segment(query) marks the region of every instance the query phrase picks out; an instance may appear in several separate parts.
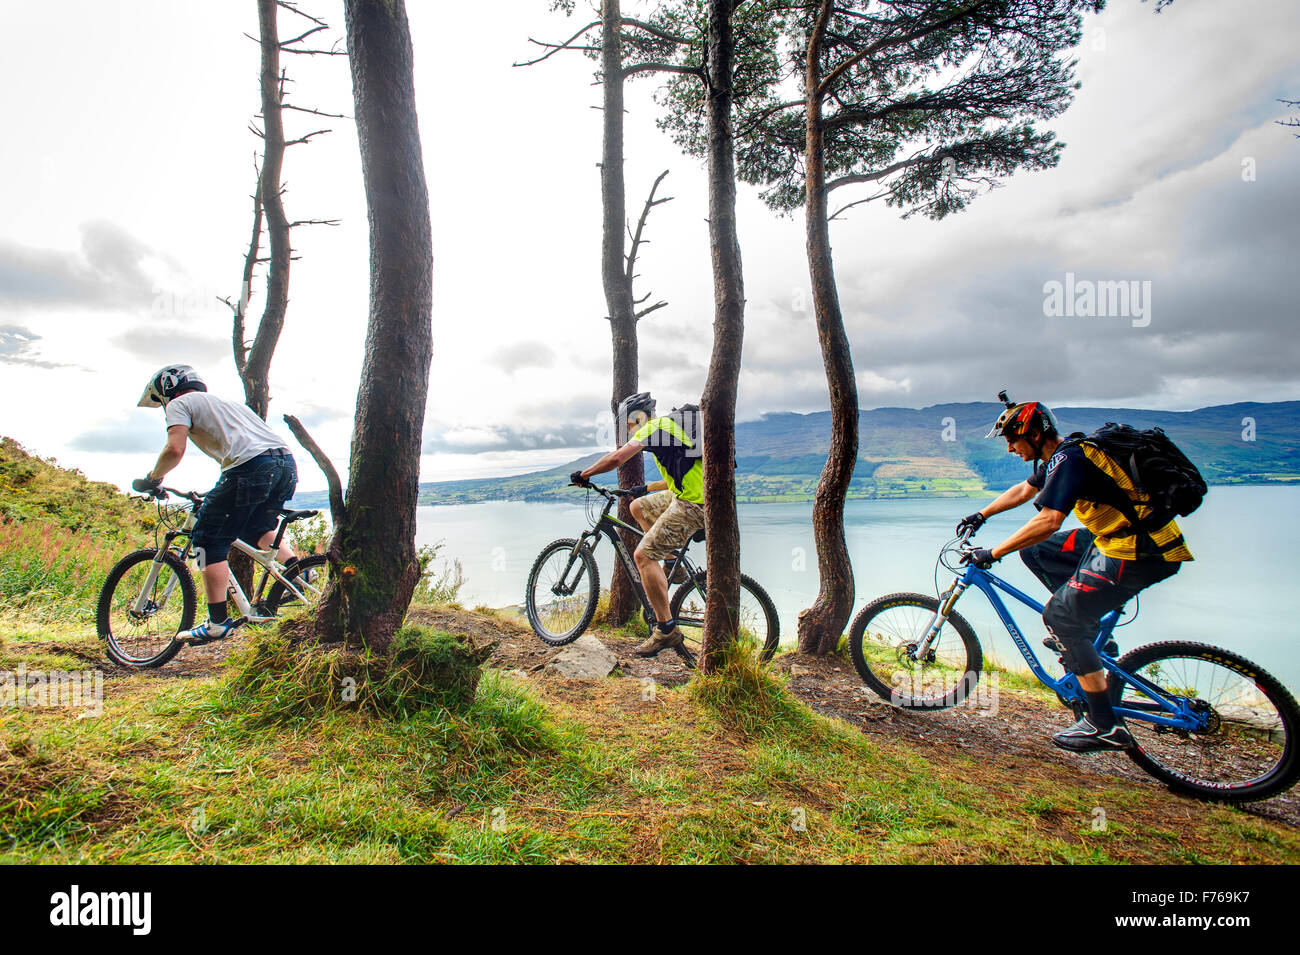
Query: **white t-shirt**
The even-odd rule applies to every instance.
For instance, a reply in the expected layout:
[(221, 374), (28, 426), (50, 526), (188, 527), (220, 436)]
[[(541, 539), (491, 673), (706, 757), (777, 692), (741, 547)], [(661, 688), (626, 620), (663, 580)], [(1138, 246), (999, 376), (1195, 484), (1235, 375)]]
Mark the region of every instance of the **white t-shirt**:
[(200, 450), (218, 462), (223, 472), (244, 463), (269, 450), (288, 449), (288, 444), (269, 428), (259, 416), (244, 404), (226, 400), (205, 392), (191, 391), (170, 400), (165, 409), (166, 426), (186, 425), (189, 429), (189, 437)]

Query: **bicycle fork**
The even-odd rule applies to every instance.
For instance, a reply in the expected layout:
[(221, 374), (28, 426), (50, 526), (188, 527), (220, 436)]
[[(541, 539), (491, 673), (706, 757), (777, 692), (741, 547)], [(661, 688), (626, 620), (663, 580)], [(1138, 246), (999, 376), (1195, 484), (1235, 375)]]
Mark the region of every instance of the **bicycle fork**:
[(164, 608), (175, 589), (179, 584), (179, 577), (174, 574), (165, 587), (159, 600), (155, 602), (151, 598), (158, 581), (158, 577), (164, 564), (164, 555), (168, 552), (166, 548), (162, 548), (156, 554), (150, 566), (149, 571), (138, 595), (130, 609), (131, 613), (141, 617), (155, 613)]
[(938, 608), (928, 623), (924, 634), (915, 647), (915, 659), (925, 661), (938, 637), (942, 628), (947, 621), (958, 598), (970, 586), (964, 577), (957, 577), (951, 587), (940, 595)]

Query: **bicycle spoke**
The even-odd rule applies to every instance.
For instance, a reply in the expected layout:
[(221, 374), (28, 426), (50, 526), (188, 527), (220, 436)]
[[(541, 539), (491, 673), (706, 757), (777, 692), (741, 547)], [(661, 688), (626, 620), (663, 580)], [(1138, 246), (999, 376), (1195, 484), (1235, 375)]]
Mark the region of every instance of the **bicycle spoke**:
[[(1272, 772), (1285, 755), (1286, 727), (1281, 711), (1251, 676), (1207, 659), (1189, 656), (1161, 658), (1138, 669), (1135, 673), (1162, 690), (1179, 703), (1190, 702), (1194, 711), (1205, 714), (1207, 724), (1200, 730), (1174, 730), (1136, 718), (1129, 720), (1130, 728), (1146, 756), (1170, 772), (1203, 786), (1231, 788), (1248, 785)], [(1125, 686), (1120, 704), (1142, 709), (1149, 699), (1134, 687)]]
[(525, 597), (530, 623), (543, 640), (557, 645), (573, 638), (587, 625), (593, 612), (599, 585), (594, 564), (588, 551), (584, 549), (576, 556), (571, 543), (557, 542), (541, 554), (530, 575)]
[[(112, 638), (123, 654), (132, 659), (146, 660), (156, 656), (169, 646), (183, 622), (183, 600), (174, 570), (166, 564), (162, 565), (153, 586), (145, 593), (146, 585), (153, 566), (151, 561), (143, 561), (130, 568), (121, 578), (113, 592), (109, 615), (109, 624)], [(144, 593), (143, 611), (134, 609)]]
[(890, 608), (872, 618), (864, 635), (862, 652), (871, 667), (885, 683), (894, 687), (899, 694), (921, 702), (941, 699), (953, 690), (967, 671), (967, 650), (961, 637), (951, 626), (945, 625), (923, 655), (916, 657), (919, 645), (933, 619), (933, 612), (923, 607), (904, 605)]

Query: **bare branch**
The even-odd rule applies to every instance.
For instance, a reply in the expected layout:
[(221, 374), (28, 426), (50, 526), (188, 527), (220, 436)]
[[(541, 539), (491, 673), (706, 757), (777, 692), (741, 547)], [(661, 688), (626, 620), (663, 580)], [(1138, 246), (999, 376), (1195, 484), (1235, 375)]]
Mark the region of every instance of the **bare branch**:
[(319, 49), (293, 48), (285, 48), (281, 52), (297, 55), (310, 55), (341, 56), (346, 54), (346, 50), (340, 49), (336, 41), (335, 46), (329, 50)]
[(280, 46), (281, 50), (285, 50), (289, 45), (297, 43), (314, 34), (326, 29), (326, 25), (320, 25), (309, 29), (303, 33), (290, 39), (281, 41)]
[(542, 62), (561, 50), (568, 49), (584, 49), (591, 50), (599, 48), (587, 47), (574, 47), (573, 43), (585, 33), (595, 27), (600, 26), (600, 21), (592, 21), (582, 28), (562, 43), (556, 44), (537, 40), (533, 38), (528, 38), (528, 42), (550, 49), (545, 55), (529, 61), (512, 63), (513, 67), (523, 67), (532, 65)]
[(297, 5), (287, 0), (277, 0), (277, 6), (300, 16), (322, 27), (328, 27), (327, 23), (299, 9)]
[(630, 284), (633, 278), (636, 260), (640, 248), (644, 241), (643, 237), (645, 226), (650, 212), (655, 206), (671, 201), (672, 197), (655, 198), (657, 190), (670, 171), (666, 169), (655, 179), (643, 206), (635, 231), (630, 233), (631, 241), (630, 251), (625, 255), (626, 265), (625, 273)]
[(666, 306), (669, 303), (661, 300), (655, 304), (644, 309), (640, 310), (635, 313), (634, 318), (638, 321), (642, 318), (659, 309)]
[(312, 137), (333, 132), (329, 129), (318, 129), (291, 140), (286, 140), (283, 146), (287, 147), (308, 142)]
[(296, 220), (289, 223), (289, 228), (294, 228), (299, 226), (312, 225), (338, 226), (342, 221), (338, 219), (307, 219), (305, 220)]
[(238, 302), (232, 304), (228, 298), (222, 300), (232, 309), (233, 315), (232, 344), (236, 366), (242, 380), (247, 361), (247, 345), (245, 337), (245, 319), (252, 292), (252, 279), (258, 259), (258, 250), (262, 228), (261, 171), (255, 160), (254, 166), (257, 182), (257, 186), (252, 197), (254, 211), (252, 231), (241, 278), (241, 284)]
[(333, 118), (348, 119), (349, 117), (344, 114), (334, 114), (314, 109), (295, 106), (287, 103), (282, 103), (281, 108), (328, 118)]
[(340, 477), (333, 464), (296, 416), (285, 414), (283, 418), (296, 439), (308, 452), (323, 472), (327, 481), (332, 525), (337, 528), (342, 524), (345, 512), (344, 500)]

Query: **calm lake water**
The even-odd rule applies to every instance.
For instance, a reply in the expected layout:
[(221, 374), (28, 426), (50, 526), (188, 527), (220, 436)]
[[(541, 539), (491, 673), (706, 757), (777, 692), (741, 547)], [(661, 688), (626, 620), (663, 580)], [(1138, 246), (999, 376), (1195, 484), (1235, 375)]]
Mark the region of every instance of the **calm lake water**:
[[(1300, 489), (1283, 487), (1214, 487), (1199, 512), (1179, 520), (1196, 560), (1142, 596), (1137, 620), (1116, 632), (1123, 650), (1157, 640), (1188, 639), (1211, 643), (1243, 653), (1295, 689), (1300, 689), (1300, 629), (1291, 606), (1295, 588), (1289, 540), (1300, 521)], [(460, 560), (466, 580), (460, 597), (465, 605), (507, 606), (521, 604), (528, 570), (543, 546), (556, 538), (575, 537), (587, 527), (581, 493), (575, 490), (575, 505), (506, 502), (419, 508), (418, 541), (422, 544), (444, 543), (443, 557)], [(935, 594), (935, 559), (960, 518), (985, 503), (981, 498), (850, 502), (845, 511), (856, 584), (855, 612), (875, 597), (900, 590)], [(740, 505), (742, 568), (766, 588), (778, 606), (783, 642), (794, 640), (797, 615), (816, 596), (817, 580), (810, 503)], [(964, 594), (957, 610), (974, 625), (987, 654), (1005, 665), (1020, 665), (1020, 657), (982, 593)], [(987, 547), (1003, 539), (1033, 513), (1031, 504), (988, 521), (978, 537)], [(996, 573), (1041, 601), (1047, 593), (1015, 555), (995, 566)], [(1035, 647), (1044, 631), (1036, 613), (1015, 603), (1012, 614)], [(597, 549), (603, 587), (610, 579), (614, 554), (606, 542)], [(940, 588), (947, 587), (953, 574), (940, 570)]]

